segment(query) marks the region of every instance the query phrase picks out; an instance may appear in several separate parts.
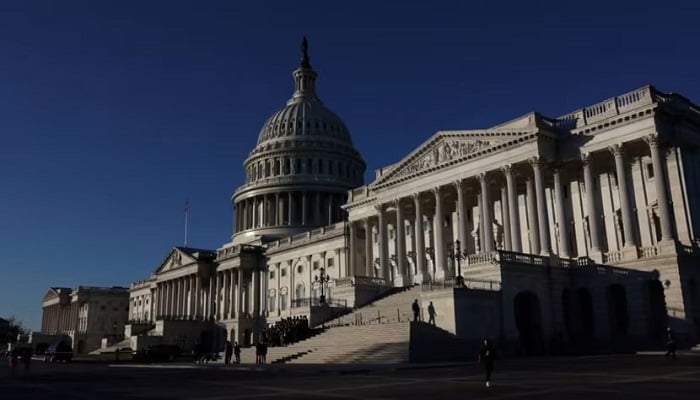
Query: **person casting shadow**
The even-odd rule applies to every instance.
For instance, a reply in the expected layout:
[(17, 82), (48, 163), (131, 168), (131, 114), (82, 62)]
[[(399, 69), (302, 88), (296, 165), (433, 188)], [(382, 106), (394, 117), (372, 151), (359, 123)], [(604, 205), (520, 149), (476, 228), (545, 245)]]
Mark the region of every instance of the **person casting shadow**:
[(429, 324), (436, 325), (435, 318), (437, 314), (434, 306), (432, 302), (433, 301), (431, 301), (428, 307), (429, 320)]
[(420, 307), (416, 298), (412, 304), (412, 309), (414, 318), (413, 319), (414, 322), (419, 322), (420, 320)]
[(483, 344), (478, 354), (478, 360), (481, 364), (484, 369), (485, 373), (485, 386), (490, 388), (490, 382), (493, 369), (494, 365), (494, 360), (496, 355), (495, 350), (488, 339), (484, 339)]

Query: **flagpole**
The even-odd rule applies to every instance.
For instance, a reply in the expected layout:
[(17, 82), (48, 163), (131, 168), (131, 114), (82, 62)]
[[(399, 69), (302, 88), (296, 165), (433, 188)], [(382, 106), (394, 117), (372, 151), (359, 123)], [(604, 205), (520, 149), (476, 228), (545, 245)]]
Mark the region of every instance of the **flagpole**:
[(184, 244), (185, 248), (187, 246), (188, 236), (188, 219), (189, 207), (189, 203), (190, 202), (186, 201), (184, 210), (185, 216), (185, 225), (184, 240)]

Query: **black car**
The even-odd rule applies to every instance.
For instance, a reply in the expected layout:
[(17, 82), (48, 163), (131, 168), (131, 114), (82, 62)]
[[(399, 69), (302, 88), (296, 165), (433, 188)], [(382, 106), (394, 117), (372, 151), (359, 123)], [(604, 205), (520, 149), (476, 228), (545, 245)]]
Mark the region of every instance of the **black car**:
[(52, 344), (48, 347), (44, 353), (44, 362), (55, 362), (59, 361), (70, 362), (73, 356), (73, 352), (72, 348), (70, 344), (64, 341)]
[(181, 349), (176, 345), (170, 345), (164, 344), (162, 345), (154, 345), (150, 346), (146, 349), (145, 356), (148, 361), (173, 361), (181, 354)]

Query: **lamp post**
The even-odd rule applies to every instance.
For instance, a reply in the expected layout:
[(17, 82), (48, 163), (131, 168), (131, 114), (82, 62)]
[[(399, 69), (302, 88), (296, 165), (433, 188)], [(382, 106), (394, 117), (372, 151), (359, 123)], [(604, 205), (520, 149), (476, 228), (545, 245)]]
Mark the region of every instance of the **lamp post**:
[(321, 267), (320, 270), (319, 275), (314, 276), (314, 282), (319, 283), (321, 286), (321, 294), (319, 300), (320, 304), (325, 304), (325, 300), (324, 287), (330, 280), (330, 276), (325, 272), (325, 268)]
[(456, 287), (463, 287), (464, 283), (464, 279), (461, 273), (461, 261), (466, 259), (468, 255), (466, 251), (462, 251), (460, 241), (456, 240), (453, 246), (450, 242), (447, 249), (449, 257), (453, 258), (458, 270), (458, 274), (456, 278)]

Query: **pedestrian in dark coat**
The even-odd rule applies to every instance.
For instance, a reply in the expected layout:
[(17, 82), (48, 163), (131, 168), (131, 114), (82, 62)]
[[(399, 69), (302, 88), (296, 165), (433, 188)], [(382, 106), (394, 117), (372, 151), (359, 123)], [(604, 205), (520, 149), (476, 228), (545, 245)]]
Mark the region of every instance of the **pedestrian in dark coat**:
[(412, 304), (412, 309), (414, 317), (413, 321), (417, 323), (420, 319), (420, 307), (416, 298)]
[(226, 365), (230, 364), (233, 352), (233, 347), (230, 341), (226, 341), (225, 350), (225, 363)]
[(494, 364), (495, 356), (496, 358), (495, 350), (490, 343), (488, 339), (484, 339), (483, 344), (478, 354), (478, 359), (485, 371), (485, 383), (486, 387), (490, 387), (490, 382)]
[(241, 347), (238, 342), (235, 342), (233, 348), (235, 359), (236, 364), (240, 364)]
[(675, 334), (671, 328), (669, 328), (671, 327), (667, 328), (666, 337), (667, 351), (665, 355), (666, 358), (671, 357), (675, 360), (677, 358), (676, 355), (676, 343)]

